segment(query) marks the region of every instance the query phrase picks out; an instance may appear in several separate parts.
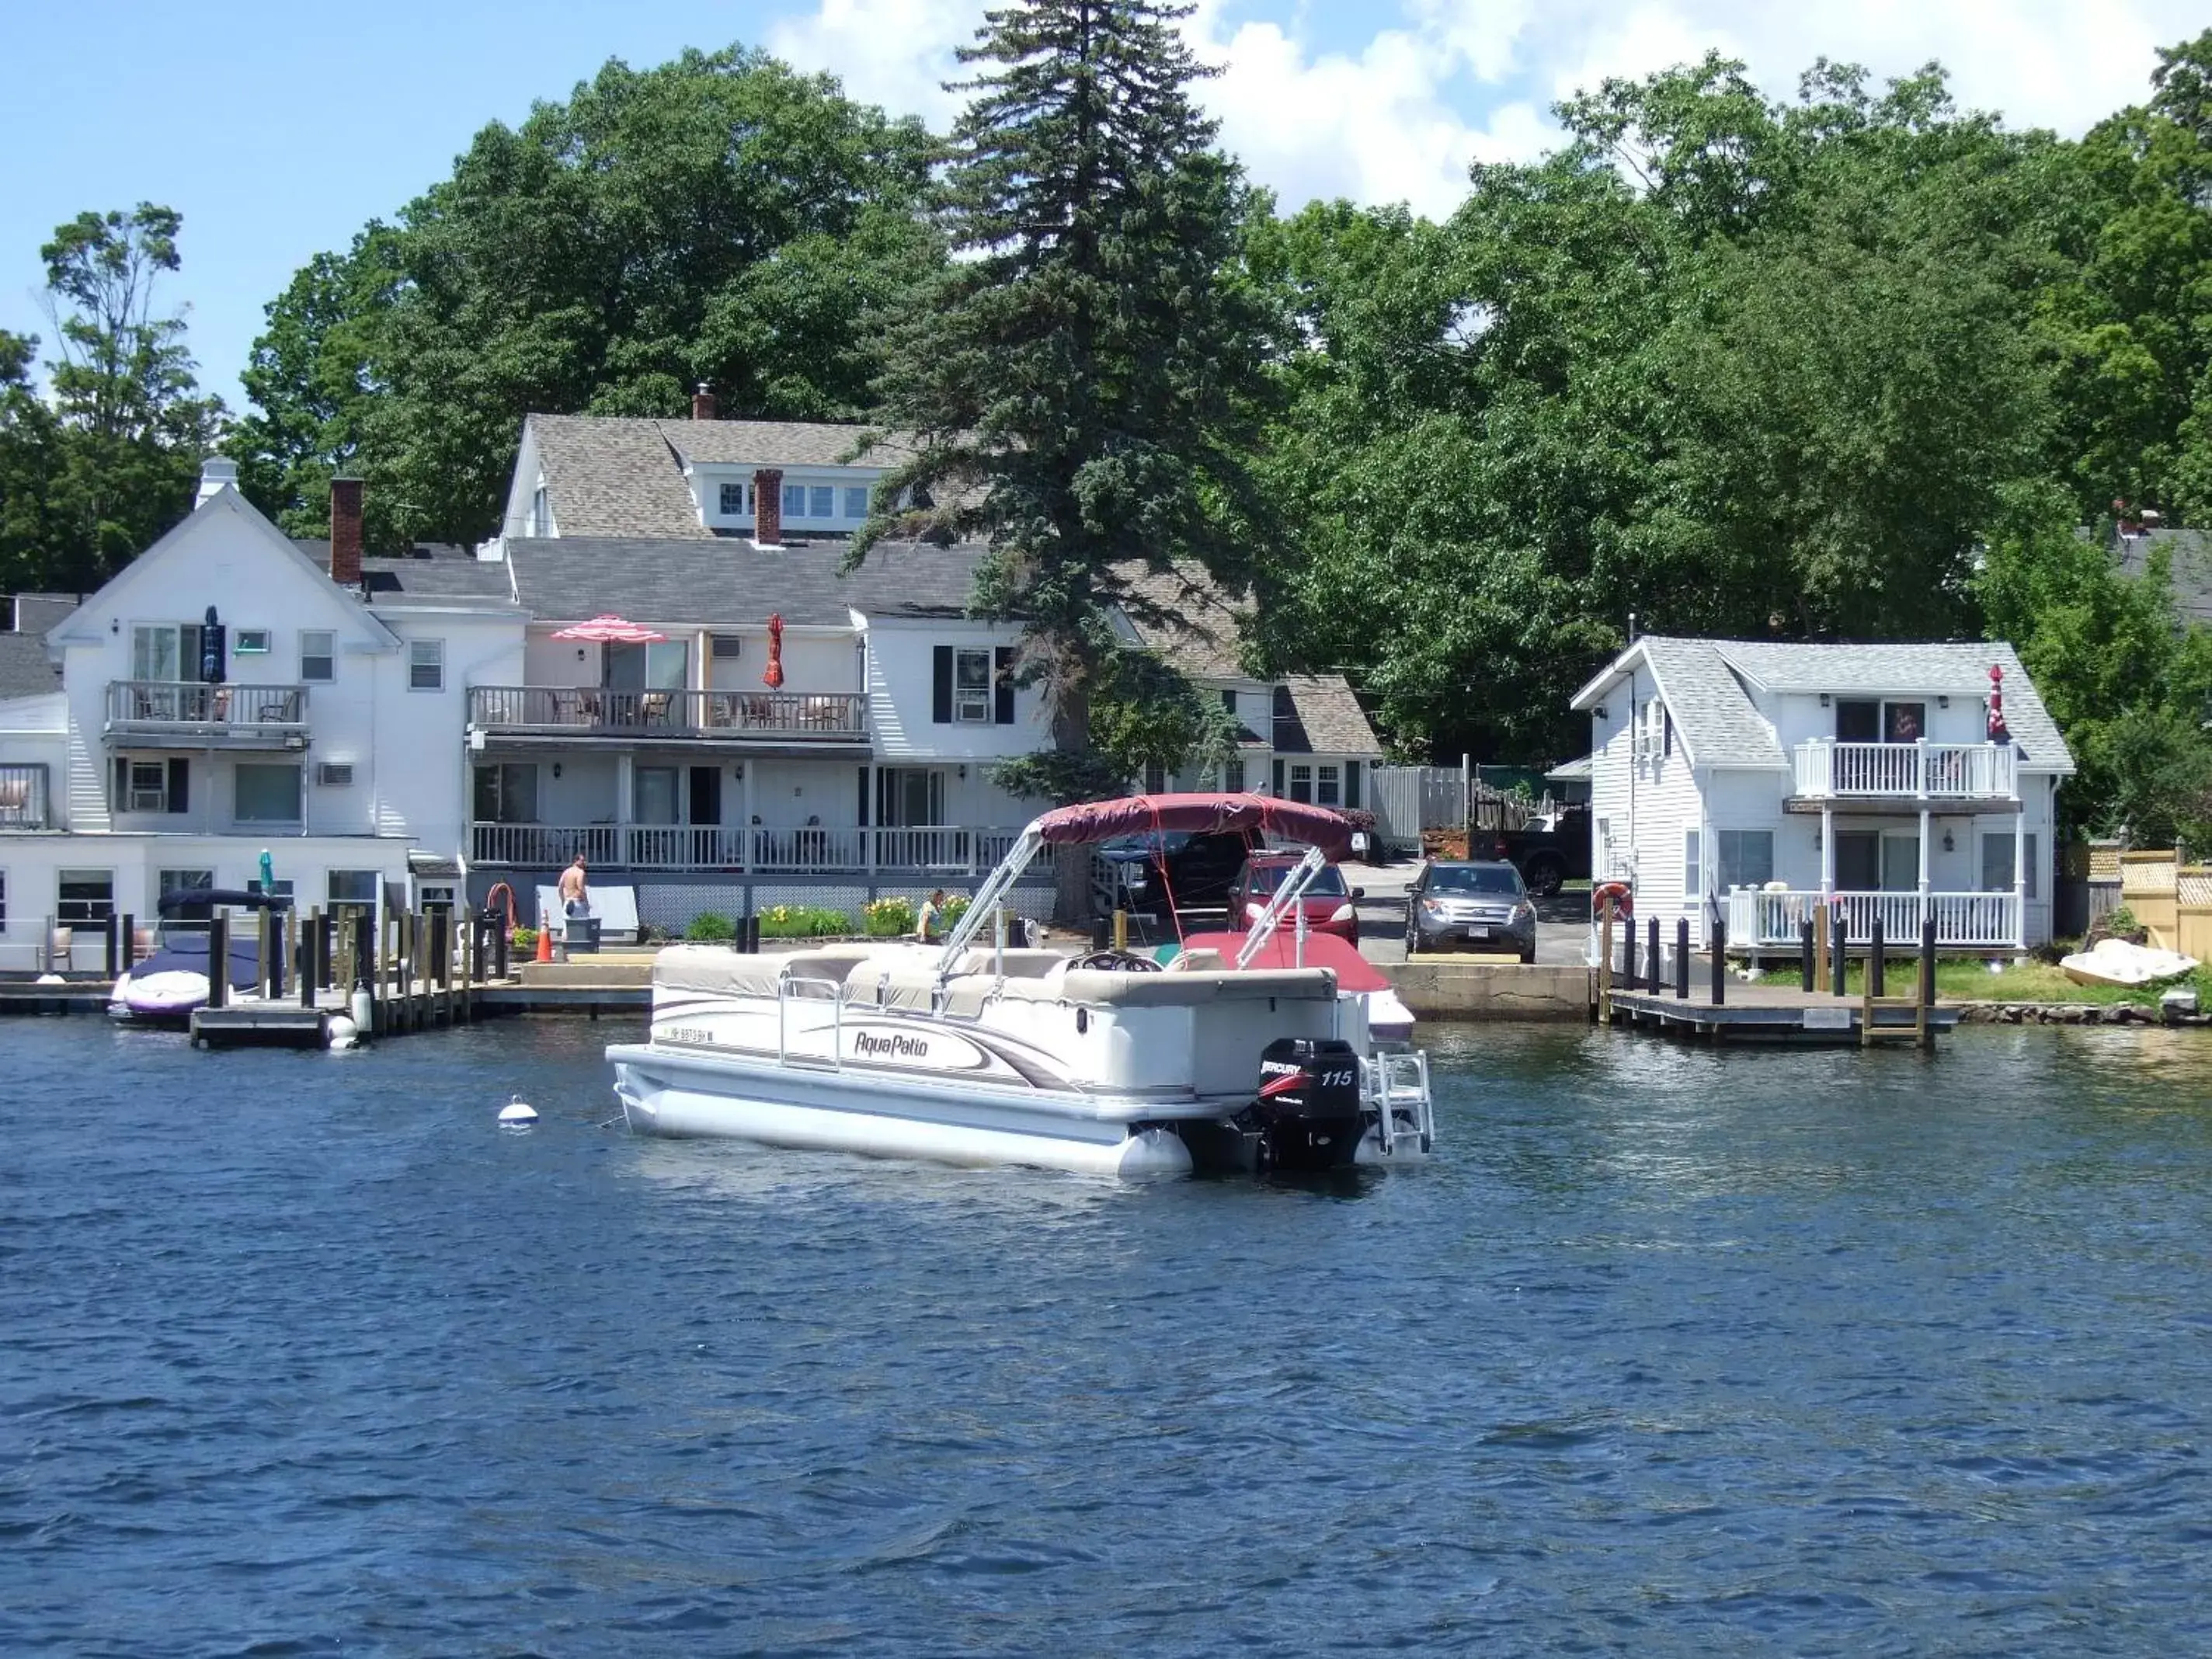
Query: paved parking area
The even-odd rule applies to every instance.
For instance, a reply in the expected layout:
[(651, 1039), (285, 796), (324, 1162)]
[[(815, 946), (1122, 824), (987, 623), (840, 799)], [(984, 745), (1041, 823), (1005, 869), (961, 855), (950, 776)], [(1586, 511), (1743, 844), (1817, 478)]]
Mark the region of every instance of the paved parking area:
[[(1418, 860), (1401, 860), (1387, 866), (1345, 866), (1347, 880), (1364, 891), (1358, 905), (1361, 925), (1361, 950), (1372, 962), (1385, 963), (1405, 961), (1406, 894), (1423, 866)], [(1589, 894), (1570, 890), (1547, 900), (1539, 898), (1536, 959), (1539, 963), (1580, 965), (1586, 950)], [(1514, 960), (1510, 955), (1482, 959)]]

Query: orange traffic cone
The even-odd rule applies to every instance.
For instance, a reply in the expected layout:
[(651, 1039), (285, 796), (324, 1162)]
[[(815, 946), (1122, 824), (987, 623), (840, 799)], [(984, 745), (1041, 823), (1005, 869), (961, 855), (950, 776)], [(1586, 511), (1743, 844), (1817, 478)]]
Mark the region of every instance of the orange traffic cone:
[(551, 930), (549, 917), (541, 912), (540, 926), (538, 931), (535, 960), (540, 963), (550, 963), (553, 961)]

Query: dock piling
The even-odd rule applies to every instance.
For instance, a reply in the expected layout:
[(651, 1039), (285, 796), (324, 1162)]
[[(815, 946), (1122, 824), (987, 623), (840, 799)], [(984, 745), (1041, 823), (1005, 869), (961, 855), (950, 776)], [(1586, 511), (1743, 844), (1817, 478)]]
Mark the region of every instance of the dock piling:
[(1885, 932), (1881, 917), (1878, 914), (1872, 921), (1867, 973), (1867, 981), (1869, 994), (1875, 999), (1882, 998), (1885, 989)]
[(1802, 920), (1800, 928), (1801, 989), (1808, 993), (1814, 989), (1816, 976), (1816, 925), (1813, 916), (1809, 915)]
[(229, 988), (228, 968), (228, 915), (226, 910), (219, 907), (212, 912), (208, 925), (209, 963), (207, 1007), (220, 1009), (228, 1005)]
[(1613, 975), (1612, 956), (1614, 915), (1613, 900), (1608, 894), (1601, 902), (1599, 918), (1599, 947), (1597, 954), (1597, 1016), (1600, 1023), (1611, 1024)]
[(1841, 906), (1835, 905), (1830, 931), (1830, 957), (1829, 969), (1830, 994), (1843, 998), (1847, 993), (1846, 969), (1848, 958), (1848, 932)]
[(1936, 925), (1933, 918), (1924, 918), (1922, 924), (1917, 980), (1917, 1012), (1916, 1041), (1922, 1048), (1932, 1048), (1935, 1043), (1931, 1013), (1936, 1000)]
[(137, 933), (135, 916), (132, 913), (125, 913), (122, 918), (123, 937), (122, 951), (124, 969), (126, 972), (135, 967), (137, 961)]
[(1655, 993), (1662, 991), (1666, 983), (1662, 957), (1659, 919), (1655, 915), (1647, 919), (1646, 987)]
[(1689, 921), (1686, 917), (1677, 918), (1675, 939), (1675, 994), (1678, 1000), (1686, 1000), (1689, 998), (1690, 960)]
[(1727, 939), (1725, 915), (1715, 905), (1711, 918), (1710, 960), (1710, 1000), (1716, 1009), (1725, 1006)]

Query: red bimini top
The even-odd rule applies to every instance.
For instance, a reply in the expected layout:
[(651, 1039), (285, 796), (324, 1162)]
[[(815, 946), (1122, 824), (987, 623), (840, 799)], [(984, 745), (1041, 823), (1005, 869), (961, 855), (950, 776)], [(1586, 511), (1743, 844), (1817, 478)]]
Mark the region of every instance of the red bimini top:
[(1330, 809), (1255, 794), (1185, 793), (1138, 796), (1064, 806), (1042, 815), (1034, 823), (1046, 845), (1091, 844), (1123, 836), (1159, 831), (1267, 835), (1317, 847), (1333, 861), (1349, 857), (1353, 825), (1347, 818)]
[[(1367, 993), (1391, 988), (1391, 981), (1349, 941), (1328, 933), (1309, 933), (1300, 962), (1294, 934), (1285, 927), (1265, 940), (1248, 968), (1254, 969), (1326, 967), (1336, 972), (1339, 992)], [(1219, 952), (1226, 963), (1233, 963), (1244, 944), (1244, 935), (1225, 933), (1193, 933), (1182, 942), (1184, 950), (1212, 949)]]

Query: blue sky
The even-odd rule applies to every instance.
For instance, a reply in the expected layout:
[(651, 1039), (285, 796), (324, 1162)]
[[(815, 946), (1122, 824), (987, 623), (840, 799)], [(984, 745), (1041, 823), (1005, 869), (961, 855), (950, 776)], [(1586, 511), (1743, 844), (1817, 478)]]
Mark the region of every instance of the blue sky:
[[(65, 218), (151, 198), (182, 211), (184, 270), (166, 291), (189, 313), (204, 384), (240, 406), (237, 380), (265, 306), (301, 264), (442, 177), (473, 132), (489, 119), (520, 120), (535, 98), (560, 97), (611, 55), (649, 65), (693, 45), (762, 44), (805, 67), (840, 73), (854, 94), (942, 123), (951, 106), (936, 86), (982, 11), (981, 0), (686, 1), (391, 0), (372, 9), (211, 0), (196, 8), (119, 0), (94, 11), (0, 0), (0, 58), (9, 66), (0, 126), (0, 328), (51, 335), (38, 304), (40, 246)], [(1230, 148), (1289, 203), (1338, 194), (1449, 212), (1471, 160), (1527, 156), (1547, 143), (1553, 99), (1607, 73), (1639, 73), (1717, 46), (1747, 59), (1761, 82), (1781, 93), (1816, 54), (1851, 58), (1892, 75), (1938, 57), (1954, 68), (1962, 101), (2069, 131), (2146, 92), (2153, 46), (2191, 35), (2207, 20), (2180, 0), (1815, 0), (1772, 7), (1723, 0), (1382, 0), (1366, 4), (1206, 0), (1188, 27), (1197, 48), (1225, 70), (1206, 88)]]

